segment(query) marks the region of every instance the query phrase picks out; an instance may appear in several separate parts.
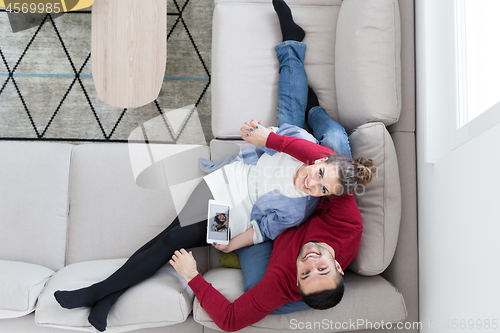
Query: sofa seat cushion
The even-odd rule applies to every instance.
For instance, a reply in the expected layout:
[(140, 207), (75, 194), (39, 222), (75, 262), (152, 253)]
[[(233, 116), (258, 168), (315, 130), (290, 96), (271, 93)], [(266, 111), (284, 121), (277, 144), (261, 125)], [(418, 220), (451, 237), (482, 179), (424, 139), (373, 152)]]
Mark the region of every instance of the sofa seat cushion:
[[(205, 175), (198, 166), (198, 157), (209, 158), (209, 150), (207, 146), (172, 144), (82, 144), (75, 147), (72, 156), (70, 205), (66, 263), (70, 264), (87, 261), (121, 258), (127, 258), (139, 248), (162, 231), (173, 221), (183, 204)], [(151, 181), (165, 185), (166, 188), (143, 188), (140, 180), (143, 169)], [(145, 170), (155, 165), (161, 167), (150, 173)]]
[(30, 313), (35, 309), (36, 300), (44, 287), (46, 282), (55, 271), (42, 266), (28, 263), (13, 261), (0, 260), (0, 319), (21, 317)]
[[(326, 310), (316, 310), (310, 309), (283, 315), (270, 315), (250, 326), (256, 328), (278, 330), (296, 330), (300, 325), (308, 323), (320, 323), (322, 329), (326, 329), (330, 332), (345, 331), (346, 327), (335, 327), (335, 323), (356, 323), (361, 317), (366, 322), (396, 322), (404, 320), (407, 315), (405, 304), (401, 293), (391, 284), (380, 276), (364, 277), (347, 271), (344, 277), (345, 285), (345, 293), (341, 302), (336, 307)], [(243, 293), (243, 279), (241, 270), (228, 268), (214, 268), (202, 276), (224, 295), (231, 303)], [(193, 314), (195, 321), (207, 327), (219, 330), (215, 324), (196, 299), (193, 306)], [(357, 325), (355, 329), (363, 329), (364, 325)], [(346, 330), (352, 330), (349, 326)]]
[(53, 270), (58, 270), (64, 266), (65, 260), (69, 200), (68, 200), (70, 165), (73, 145), (44, 142), (4, 141), (0, 143), (0, 155), (5, 163), (0, 163), (0, 259), (24, 262), (45, 266)]
[[(193, 293), (183, 278), (180, 277), (170, 265), (166, 265), (150, 278), (130, 288), (124, 293), (113, 307), (108, 317), (108, 327), (105, 332), (122, 332), (151, 327), (167, 326), (180, 323), (185, 321), (192, 309)], [(53, 295), (56, 290), (72, 290), (87, 286), (104, 279), (110, 275), (124, 263), (126, 259), (108, 259), (110, 260), (89, 261), (72, 264), (65, 267), (53, 275), (40, 297), (36, 309), (36, 321), (37, 325), (94, 332), (95, 330), (89, 323), (87, 319), (91, 309), (87, 307), (68, 310), (63, 308), (58, 304)]]
[(401, 218), (401, 190), (397, 157), (393, 141), (384, 124), (380, 123), (371, 123), (357, 127), (349, 137), (352, 150), (352, 155), (354, 159), (361, 157), (370, 158), (374, 160), (377, 166), (377, 171), (372, 180), (363, 190), (356, 189), (354, 193), (363, 219), (363, 232), (358, 255), (349, 268), (359, 274), (366, 275), (374, 275), (382, 273), (392, 261), (396, 248), (399, 235), (399, 229)]
[[(252, 118), (262, 120), (265, 126), (276, 125), (278, 86), (279, 77), (277, 56), (274, 48), (282, 39), (279, 21), (270, 0), (244, 0), (240, 1), (217, 1), (214, 9), (212, 33), (213, 37), (212, 48), (212, 132), (216, 138), (240, 138), (240, 129), (244, 122)], [(338, 120), (335, 88), (334, 59), (337, 18), (342, 0), (312, 0), (308, 1), (288, 0), (294, 19), (306, 32), (304, 42), (307, 46), (306, 56), (304, 61), (309, 84), (315, 91), (322, 106), (334, 120)]]

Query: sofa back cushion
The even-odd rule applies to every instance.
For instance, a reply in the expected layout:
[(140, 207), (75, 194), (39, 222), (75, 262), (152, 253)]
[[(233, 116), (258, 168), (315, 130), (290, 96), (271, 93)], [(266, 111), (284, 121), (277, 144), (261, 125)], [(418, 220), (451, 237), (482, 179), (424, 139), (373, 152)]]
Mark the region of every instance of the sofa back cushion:
[[(68, 241), (67, 264), (90, 260), (123, 258), (128, 257), (172, 222), (177, 214), (172, 197), (178, 194), (179, 189), (167, 187), (163, 189), (142, 188), (137, 185), (132, 166), (128, 144), (83, 144), (75, 147), (72, 161), (71, 178), (71, 208), (69, 218)], [(189, 161), (180, 158), (177, 162), (180, 167), (184, 163), (197, 165), (198, 157), (209, 158), (207, 146), (203, 155), (203, 150)], [(179, 152), (179, 145), (162, 145), (166, 147), (170, 146), (175, 152)], [(147, 155), (144, 165), (147, 166), (150, 155)], [(155, 148), (148, 147), (153, 153)], [(174, 172), (180, 172), (178, 167)], [(178, 188), (183, 184), (176, 184)], [(166, 174), (171, 170), (165, 170)], [(158, 182), (164, 181), (158, 178)]]
[(0, 166), (0, 259), (24, 262), (44, 266), (56, 271), (64, 266), (66, 245), (66, 238), (68, 211), (68, 190), (71, 154), (73, 146), (68, 144), (64, 144), (41, 142), (23, 142), (5, 141), (0, 143), (0, 155), (2, 159)]
[(340, 122), (349, 132), (358, 126), (370, 122), (381, 122), (388, 126), (398, 121), (401, 111), (401, 37), (400, 14), (397, 0), (350, 0), (343, 2), (339, 14), (335, 50), (335, 75), (337, 91), (338, 111)]
[[(212, 131), (216, 138), (240, 138), (239, 130), (244, 122), (252, 118), (262, 120), (266, 126), (276, 125), (278, 82), (279, 78), (277, 57), (274, 48), (282, 39), (278, 18), (270, 1), (217, 1), (214, 11), (213, 22), (212, 66)], [(307, 45), (305, 64), (309, 85), (315, 90), (321, 104), (333, 119), (338, 120), (334, 70), (335, 35), (338, 14), (342, 0), (326, 0), (304, 1), (286, 1), (290, 5), (295, 21), (307, 32), (304, 41)]]
[(398, 163), (394, 143), (383, 123), (369, 123), (364, 125), (357, 127), (349, 137), (354, 159), (361, 157), (373, 159), (378, 168), (371, 182), (361, 190), (357, 188), (354, 192), (363, 220), (363, 232), (358, 255), (349, 268), (358, 274), (370, 276), (382, 273), (392, 261), (396, 248), (399, 235), (399, 230), (401, 219), (401, 190)]

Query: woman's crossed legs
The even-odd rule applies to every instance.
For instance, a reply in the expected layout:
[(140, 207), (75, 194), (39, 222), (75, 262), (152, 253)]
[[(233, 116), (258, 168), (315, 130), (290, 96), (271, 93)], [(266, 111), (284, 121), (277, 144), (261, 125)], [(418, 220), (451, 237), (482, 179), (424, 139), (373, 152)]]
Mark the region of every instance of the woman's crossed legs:
[[(92, 307), (88, 320), (98, 331), (105, 331), (107, 324), (107, 316), (112, 306), (127, 289), (153, 275), (170, 260), (174, 252), (181, 248), (188, 248), (206, 245), (206, 233), (207, 223), (206, 219), (185, 226), (183, 221), (197, 219), (200, 215), (200, 211), (193, 210), (193, 207), (208, 207), (207, 201), (213, 198), (207, 184), (203, 180), (197, 187), (180, 213), (168, 227), (138, 250), (116, 271), (110, 276), (104, 280), (88, 287), (72, 291), (56, 291), (54, 295), (56, 299), (62, 307), (69, 309), (85, 306)], [(202, 215), (206, 218), (207, 214)]]

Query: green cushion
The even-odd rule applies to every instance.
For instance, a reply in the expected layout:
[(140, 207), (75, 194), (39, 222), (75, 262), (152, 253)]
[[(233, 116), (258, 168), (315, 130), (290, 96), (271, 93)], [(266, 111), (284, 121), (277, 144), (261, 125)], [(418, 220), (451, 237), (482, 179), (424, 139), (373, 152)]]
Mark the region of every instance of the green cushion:
[(219, 261), (220, 264), (226, 267), (230, 268), (234, 268), (241, 269), (241, 268), (238, 255), (234, 252), (230, 252), (228, 253), (224, 253), (220, 256)]

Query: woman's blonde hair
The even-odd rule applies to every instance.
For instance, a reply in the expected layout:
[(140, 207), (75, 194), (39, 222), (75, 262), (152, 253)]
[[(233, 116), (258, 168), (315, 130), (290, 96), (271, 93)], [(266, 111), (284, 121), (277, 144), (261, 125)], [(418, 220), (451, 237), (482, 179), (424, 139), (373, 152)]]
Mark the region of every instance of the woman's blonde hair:
[(350, 193), (358, 186), (365, 186), (371, 182), (376, 171), (376, 167), (373, 159), (359, 158), (353, 161), (353, 160), (346, 156), (340, 155), (329, 155), (325, 163), (333, 163), (336, 165), (338, 173), (338, 179), (339, 183), (342, 188), (342, 192), (336, 195), (340, 195)]

